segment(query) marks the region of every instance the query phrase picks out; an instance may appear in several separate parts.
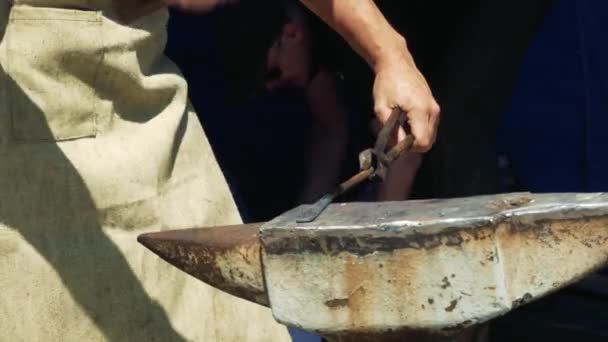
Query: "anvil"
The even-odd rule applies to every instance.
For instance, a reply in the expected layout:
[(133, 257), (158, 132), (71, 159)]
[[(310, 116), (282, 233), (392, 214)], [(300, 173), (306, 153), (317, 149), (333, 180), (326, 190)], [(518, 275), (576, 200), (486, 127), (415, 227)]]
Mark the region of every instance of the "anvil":
[(297, 223), (297, 219), (309, 206), (300, 206), (264, 224), (159, 232), (140, 236), (138, 240), (168, 262), (210, 285), (236, 296), (270, 307), (276, 320), (281, 323), (326, 336), (365, 334), (379, 335), (397, 331), (417, 331), (435, 333), (447, 333), (485, 322), (527, 303), (573, 283), (608, 263), (608, 193), (567, 193), (545, 194), (514, 193), (450, 199), (375, 203), (333, 203), (312, 223)]

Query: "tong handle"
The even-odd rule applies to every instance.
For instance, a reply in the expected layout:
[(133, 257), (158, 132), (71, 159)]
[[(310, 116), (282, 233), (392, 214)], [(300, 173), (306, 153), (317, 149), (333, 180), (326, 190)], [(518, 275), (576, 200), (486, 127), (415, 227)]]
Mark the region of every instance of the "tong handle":
[(405, 139), (399, 142), (386, 153), (386, 158), (389, 163), (391, 163), (396, 159), (404, 152), (409, 151), (412, 147), (415, 140), (413, 135), (411, 134), (406, 134), (406, 135)]
[(385, 123), (378, 135), (377, 139), (375, 143), (374, 150), (377, 154), (384, 154), (385, 151), (394, 129), (397, 124), (401, 125), (404, 118), (403, 111), (397, 107), (392, 110), (391, 114)]
[[(403, 153), (411, 148), (414, 142), (414, 136), (407, 133), (405, 138), (387, 151), (387, 146), (396, 125), (402, 126), (406, 116), (400, 108), (394, 108), (391, 114), (379, 134), (373, 150), (364, 151), (360, 157), (361, 169), (374, 167), (375, 171), (372, 176), (385, 180), (387, 170), (391, 163)], [(371, 159), (375, 159), (374, 163)]]

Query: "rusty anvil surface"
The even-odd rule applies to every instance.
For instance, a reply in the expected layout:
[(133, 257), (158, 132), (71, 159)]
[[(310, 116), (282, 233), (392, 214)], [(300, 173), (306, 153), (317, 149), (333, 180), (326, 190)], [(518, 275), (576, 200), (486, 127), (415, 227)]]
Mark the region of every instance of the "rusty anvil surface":
[(608, 263), (608, 194), (541, 194), (516, 193), (451, 199), (398, 202), (333, 204), (316, 221), (302, 225), (295, 220), (308, 206), (296, 208), (264, 224), (162, 232), (142, 235), (140, 241), (165, 260), (209, 284), (234, 295), (271, 307), (275, 319), (284, 324), (328, 336), (362, 333), (381, 334), (394, 331), (452, 332), (485, 322), (538, 298), (573, 283)]

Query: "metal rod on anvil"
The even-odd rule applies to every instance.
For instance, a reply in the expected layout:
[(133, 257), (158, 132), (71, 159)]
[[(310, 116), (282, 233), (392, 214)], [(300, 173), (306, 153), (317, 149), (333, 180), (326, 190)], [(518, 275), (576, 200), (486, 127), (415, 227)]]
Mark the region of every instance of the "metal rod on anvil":
[(296, 219), (297, 223), (308, 223), (316, 220), (325, 209), (339, 196), (350, 189), (370, 178), (374, 171), (373, 169), (366, 169), (361, 171), (346, 181), (337, 186), (334, 190), (325, 195), (311, 207), (300, 217)]

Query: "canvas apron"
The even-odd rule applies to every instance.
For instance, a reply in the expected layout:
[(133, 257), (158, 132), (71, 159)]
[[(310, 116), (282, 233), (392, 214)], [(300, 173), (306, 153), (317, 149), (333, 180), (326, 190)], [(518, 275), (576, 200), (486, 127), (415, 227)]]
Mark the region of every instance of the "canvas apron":
[(144, 232), (239, 223), (240, 219), (232, 197), (196, 116), (189, 106), (186, 83), (175, 66), (164, 55), (166, 10), (157, 11), (126, 26), (117, 23), (106, 1), (66, 0), (18, 1), (11, 7), (6, 0), (0, 1), (0, 341), (268, 341), (289, 339), (286, 330), (274, 322), (268, 310), (219, 292), (168, 265), (136, 242), (136, 236)]

